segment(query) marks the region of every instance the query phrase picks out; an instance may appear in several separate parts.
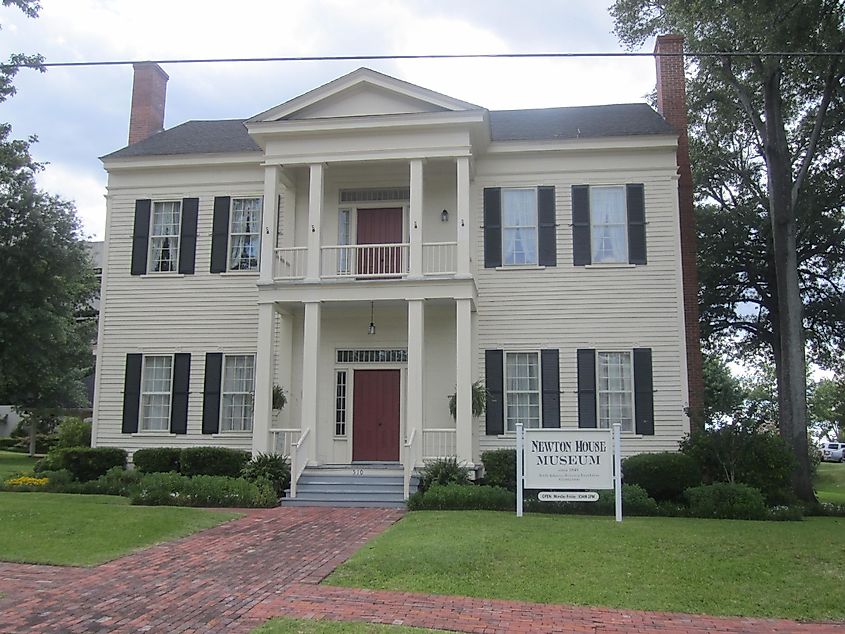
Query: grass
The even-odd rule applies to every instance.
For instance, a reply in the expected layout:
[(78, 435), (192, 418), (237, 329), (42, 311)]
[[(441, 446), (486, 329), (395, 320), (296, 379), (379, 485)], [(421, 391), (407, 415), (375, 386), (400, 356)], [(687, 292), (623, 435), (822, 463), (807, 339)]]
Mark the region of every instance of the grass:
[(818, 468), (815, 484), (817, 496), (820, 502), (825, 502), (839, 504), (845, 504), (845, 464), (839, 463), (821, 463)]
[(21, 471), (31, 471), (37, 459), (31, 458), (26, 454), (4, 451), (0, 451), (0, 480), (4, 480), (14, 473)]
[(845, 518), (811, 518), (801, 522), (724, 521), (678, 518), (626, 518), (620, 526), (610, 518), (575, 516), (527, 515), (520, 519), (509, 513), (474, 511), (466, 512), (413, 512), (358, 552), (325, 581), (333, 585), (620, 608), (816, 620), (845, 620)]
[(337, 633), (348, 634), (375, 634), (379, 633), (396, 634), (407, 634), (437, 632), (442, 632), (442, 630), (436, 630), (424, 629), (402, 626), (374, 624), (369, 623), (304, 620), (281, 618), (274, 618), (252, 631), (252, 634), (333, 634)]
[(129, 506), (128, 499), (114, 496), (6, 492), (0, 494), (0, 508), (3, 512), (0, 524), (0, 561), (91, 566), (113, 559), (134, 550), (187, 535), (216, 525), (238, 516), (239, 514), (187, 508)]

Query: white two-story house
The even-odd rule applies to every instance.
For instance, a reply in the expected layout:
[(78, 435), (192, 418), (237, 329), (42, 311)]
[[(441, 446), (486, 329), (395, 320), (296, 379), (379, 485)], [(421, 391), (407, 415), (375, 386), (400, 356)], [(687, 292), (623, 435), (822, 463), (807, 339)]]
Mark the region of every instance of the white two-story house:
[[(451, 456), (475, 467), (486, 449), (513, 446), (515, 427), (603, 427), (622, 423), (624, 453), (673, 450), (690, 427), (677, 158), (678, 133), (647, 104), (493, 111), (363, 68), (245, 120), (191, 121), (162, 132), (167, 75), (154, 63), (136, 65), (129, 146), (102, 158), (108, 174), (106, 253), (99, 339), (94, 443), (135, 450), (141, 447), (207, 445), (289, 454), (293, 462), (295, 496), (302, 468), (341, 465), (356, 471), (387, 465), (408, 473), (428, 459)], [(470, 394), (477, 380), (489, 391), (484, 416), (473, 418)], [(273, 411), (273, 386), (283, 389), (288, 401), (282, 411)], [(457, 392), (456, 417), (450, 415), (447, 399)]]

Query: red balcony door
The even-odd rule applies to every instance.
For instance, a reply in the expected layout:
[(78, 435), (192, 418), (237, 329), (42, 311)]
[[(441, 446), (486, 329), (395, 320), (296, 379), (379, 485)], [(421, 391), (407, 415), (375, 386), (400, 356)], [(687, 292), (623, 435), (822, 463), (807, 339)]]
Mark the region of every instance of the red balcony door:
[(400, 370), (354, 370), (353, 408), (353, 448), (352, 457), (353, 461), (399, 461), (400, 417)]
[[(357, 245), (389, 245), (403, 242), (403, 212), (402, 208), (357, 209)], [(402, 273), (402, 259), (401, 246), (375, 246), (362, 248), (358, 250), (357, 272), (362, 275), (383, 275), (388, 276)]]

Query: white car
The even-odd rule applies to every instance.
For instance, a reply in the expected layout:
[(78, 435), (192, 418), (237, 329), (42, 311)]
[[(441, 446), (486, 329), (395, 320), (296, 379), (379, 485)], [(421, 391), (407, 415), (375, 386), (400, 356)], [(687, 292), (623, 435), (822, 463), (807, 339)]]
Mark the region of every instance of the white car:
[(822, 461), (829, 462), (845, 462), (845, 443), (835, 442), (826, 442), (828, 441), (820, 443), (820, 447), (822, 456)]

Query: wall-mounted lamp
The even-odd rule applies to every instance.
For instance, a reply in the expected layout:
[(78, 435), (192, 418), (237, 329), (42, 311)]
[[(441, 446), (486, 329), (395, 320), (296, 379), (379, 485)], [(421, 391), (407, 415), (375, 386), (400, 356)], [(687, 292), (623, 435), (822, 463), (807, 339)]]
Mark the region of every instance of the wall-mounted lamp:
[(449, 218), (449, 214), (447, 210), (443, 209), (440, 216), (441, 222), (448, 222)]
[(368, 335), (376, 335), (376, 327), (374, 321), (374, 302), (371, 302), (371, 320), (368, 326)]

